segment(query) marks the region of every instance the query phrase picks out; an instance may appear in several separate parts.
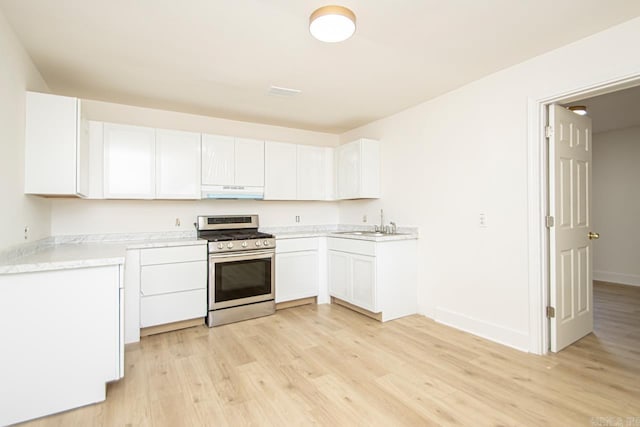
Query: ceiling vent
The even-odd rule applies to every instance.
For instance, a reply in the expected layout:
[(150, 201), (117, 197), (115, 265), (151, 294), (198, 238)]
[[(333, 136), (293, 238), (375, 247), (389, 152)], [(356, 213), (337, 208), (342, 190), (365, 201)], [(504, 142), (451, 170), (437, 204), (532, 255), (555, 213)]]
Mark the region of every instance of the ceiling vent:
[(273, 85), (269, 88), (268, 93), (270, 95), (282, 97), (292, 97), (297, 95), (301, 93), (301, 90), (282, 87), (274, 86)]

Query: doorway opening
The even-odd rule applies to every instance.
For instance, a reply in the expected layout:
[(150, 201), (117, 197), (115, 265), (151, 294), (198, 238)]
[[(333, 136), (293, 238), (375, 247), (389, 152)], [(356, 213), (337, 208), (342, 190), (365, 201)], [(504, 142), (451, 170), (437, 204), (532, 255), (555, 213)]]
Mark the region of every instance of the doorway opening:
[[(630, 99), (637, 96), (640, 103), (640, 75), (604, 83), (542, 99), (529, 101), (529, 153), (530, 157), (529, 168), (529, 204), (530, 294), (530, 352), (540, 354), (546, 354), (550, 348), (550, 320), (547, 316), (547, 309), (550, 299), (550, 290), (549, 233), (545, 223), (549, 210), (549, 181), (548, 177), (549, 155), (545, 131), (548, 121), (548, 107), (554, 103), (565, 107), (593, 103), (592, 108), (587, 107), (594, 120), (603, 119), (603, 111), (612, 112), (612, 105), (624, 108), (620, 97), (625, 98), (625, 102), (631, 103)], [(600, 270), (601, 260), (596, 258), (596, 304), (601, 304), (603, 295), (611, 295), (602, 291), (601, 281), (620, 283), (620, 280), (610, 280), (610, 276), (601, 275), (608, 270)], [(604, 133), (609, 124), (594, 123), (595, 134)], [(600, 216), (596, 214), (595, 229), (599, 226)], [(621, 123), (613, 125), (617, 127), (635, 127)], [(633, 255), (637, 261), (640, 255), (636, 250)], [(606, 119), (604, 123), (610, 123), (612, 119)], [(627, 112), (625, 116), (635, 116)], [(599, 252), (596, 248), (595, 253), (597, 257)], [(640, 122), (637, 126), (640, 133)], [(603, 180), (596, 175), (596, 179)]]
[(633, 336), (634, 331), (640, 324), (640, 256), (640, 199), (637, 185), (640, 181), (640, 118), (638, 106), (640, 102), (640, 85), (562, 105), (569, 108), (580, 105), (587, 107), (587, 113), (592, 119), (593, 184), (591, 188), (593, 229), (603, 236), (593, 243), (593, 290), (594, 324), (593, 331), (599, 340), (604, 340), (609, 345), (626, 343), (628, 347), (637, 347), (638, 339), (625, 339)]

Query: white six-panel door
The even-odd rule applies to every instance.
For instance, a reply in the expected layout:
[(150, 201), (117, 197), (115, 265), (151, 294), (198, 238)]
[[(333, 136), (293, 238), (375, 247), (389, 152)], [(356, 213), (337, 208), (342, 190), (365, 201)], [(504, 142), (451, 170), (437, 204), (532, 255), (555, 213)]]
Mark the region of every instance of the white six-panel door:
[(555, 316), (550, 319), (550, 351), (557, 352), (593, 331), (592, 253), (589, 235), (591, 225), (591, 199), (592, 163), (591, 119), (585, 116), (580, 116), (558, 105), (552, 105), (548, 108), (552, 134), (549, 139), (549, 195), (550, 213), (555, 219), (555, 225), (550, 228), (550, 305), (555, 308)]

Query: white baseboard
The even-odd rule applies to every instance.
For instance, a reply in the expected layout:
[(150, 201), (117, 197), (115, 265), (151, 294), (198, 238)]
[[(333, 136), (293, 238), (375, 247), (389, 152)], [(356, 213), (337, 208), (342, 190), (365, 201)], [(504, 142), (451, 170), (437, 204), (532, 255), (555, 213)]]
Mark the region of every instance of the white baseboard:
[(636, 275), (620, 273), (604, 271), (593, 271), (593, 280), (615, 283), (634, 286), (640, 286), (640, 275)]
[(483, 321), (458, 313), (439, 307), (435, 308), (435, 320), (440, 323), (465, 331), (478, 336), (516, 349), (525, 352), (529, 352), (529, 338), (528, 334)]

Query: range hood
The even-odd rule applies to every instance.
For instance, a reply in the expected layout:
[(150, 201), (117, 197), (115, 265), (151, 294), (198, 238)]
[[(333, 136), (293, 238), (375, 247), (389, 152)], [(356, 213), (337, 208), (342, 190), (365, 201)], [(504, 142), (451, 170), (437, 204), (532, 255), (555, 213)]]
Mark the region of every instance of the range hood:
[(260, 200), (264, 198), (264, 187), (252, 186), (224, 185), (216, 186), (211, 185), (201, 186), (201, 199), (256, 199)]

